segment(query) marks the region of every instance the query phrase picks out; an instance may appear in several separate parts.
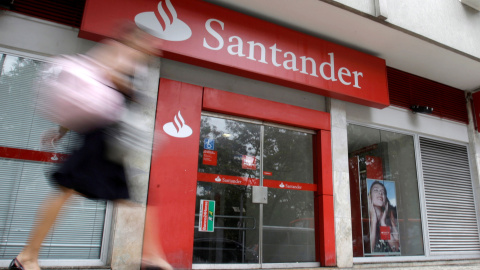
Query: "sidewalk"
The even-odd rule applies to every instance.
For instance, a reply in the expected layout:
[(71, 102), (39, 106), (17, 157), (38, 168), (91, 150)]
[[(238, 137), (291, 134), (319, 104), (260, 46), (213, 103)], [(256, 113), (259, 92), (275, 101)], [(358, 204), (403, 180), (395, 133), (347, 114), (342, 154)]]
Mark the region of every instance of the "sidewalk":
[[(309, 268), (271, 269), (274, 270), (348, 270), (364, 269), (377, 270), (480, 270), (480, 260), (461, 260), (459, 261), (445, 261), (423, 262), (411, 262), (399, 263), (377, 264), (357, 264), (352, 267), (354, 268), (337, 268), (331, 267)], [(42, 270), (110, 270), (110, 267), (85, 267), (79, 268), (69, 267), (64, 267), (60, 268), (42, 268)], [(0, 270), (7, 269), (7, 268), (0, 267)]]
[(443, 261), (421, 262), (408, 262), (402, 263), (376, 264), (360, 264), (354, 265), (354, 267), (349, 269), (364, 269), (381, 270), (385, 269), (392, 270), (444, 270), (480, 270), (480, 260), (455, 260), (453, 261)]

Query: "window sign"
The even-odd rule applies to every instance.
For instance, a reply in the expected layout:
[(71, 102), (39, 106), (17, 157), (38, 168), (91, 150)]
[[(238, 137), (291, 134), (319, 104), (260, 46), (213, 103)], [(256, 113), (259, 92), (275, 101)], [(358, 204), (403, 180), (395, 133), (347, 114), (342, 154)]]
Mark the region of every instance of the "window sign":
[(214, 147), (215, 142), (214, 139), (206, 138), (205, 137), (204, 144), (204, 149), (209, 150), (215, 150)]
[(217, 166), (217, 151), (207, 150), (203, 150), (203, 159), (202, 163), (205, 165)]
[(256, 160), (255, 156), (242, 155), (242, 169), (247, 169), (256, 170)]
[(369, 218), (370, 249), (372, 254), (379, 253), (391, 253), (400, 252), (400, 242), (398, 226), (397, 209), (395, 187), (395, 182), (372, 179), (367, 179), (368, 214)]
[(200, 203), (200, 208), (199, 227), (199, 231), (206, 232), (212, 232), (214, 231), (214, 227), (215, 205), (215, 201), (211, 200), (201, 200)]

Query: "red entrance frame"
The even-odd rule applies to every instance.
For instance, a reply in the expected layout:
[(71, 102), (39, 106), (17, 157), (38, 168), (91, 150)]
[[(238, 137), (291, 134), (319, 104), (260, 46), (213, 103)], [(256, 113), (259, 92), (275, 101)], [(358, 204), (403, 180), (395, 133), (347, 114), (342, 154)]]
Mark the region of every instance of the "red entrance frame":
[[(314, 137), (314, 160), (316, 191), (315, 196), (317, 260), (324, 266), (336, 266), (333, 189), (332, 174), (330, 114), (323, 112), (262, 99), (170, 80), (164, 78), (160, 80), (155, 131), (155, 145), (159, 145), (153, 150), (147, 207), (147, 218), (144, 242), (144, 249), (149, 249), (147, 243), (157, 242), (162, 244), (165, 254), (175, 268), (192, 268), (194, 224), (198, 162), (198, 148), (201, 112), (208, 111), (254, 119), (314, 130), (318, 133)], [(188, 126), (192, 131), (189, 136), (181, 138), (166, 134), (165, 125), (175, 123), (178, 134), (184, 126)]]

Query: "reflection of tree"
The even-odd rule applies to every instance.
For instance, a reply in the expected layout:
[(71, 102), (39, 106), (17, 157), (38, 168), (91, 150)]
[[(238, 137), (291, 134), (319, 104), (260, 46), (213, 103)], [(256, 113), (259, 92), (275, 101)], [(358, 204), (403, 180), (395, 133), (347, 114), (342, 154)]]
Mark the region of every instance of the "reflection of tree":
[[(264, 170), (272, 172), (272, 176), (264, 176), (266, 180), (267, 178), (292, 182), (313, 183), (312, 142), (311, 135), (304, 133), (266, 126), (265, 128), (264, 149)], [(289, 226), (288, 222), (304, 218), (313, 218), (313, 196), (311, 200), (307, 191), (283, 190), (269, 189), (269, 202), (266, 206), (264, 217), (265, 222), (271, 225)]]
[[(259, 162), (260, 136), (260, 126), (248, 123), (234, 121), (208, 117), (202, 117), (201, 122), (201, 135), (199, 145), (199, 158), (198, 160), (199, 172), (214, 174), (252, 178), (259, 178), (260, 174)], [(198, 214), (199, 208), (199, 200), (203, 199), (216, 200), (216, 215), (234, 216), (238, 218), (217, 218), (215, 227), (225, 227), (234, 228), (253, 227), (255, 223), (252, 219), (241, 219), (246, 216), (255, 218), (258, 225), (258, 205), (252, 204), (251, 199), (251, 187), (240, 185), (231, 185), (212, 183), (205, 183), (199, 182), (197, 192), (197, 206), (196, 211)], [(212, 247), (219, 245), (212, 239), (228, 239), (242, 244), (245, 249), (253, 247), (258, 241), (258, 227), (255, 231), (247, 230), (216, 230), (214, 234), (196, 232), (196, 239), (201, 238), (212, 238), (211, 243)], [(204, 138), (214, 139), (215, 147), (215, 151), (217, 151), (217, 166), (203, 165), (203, 160)], [(256, 156), (257, 160), (257, 170), (245, 169), (242, 168), (242, 155)], [(240, 249), (237, 256), (240, 261), (243, 256)], [(216, 256), (214, 250), (211, 256)], [(244, 254), (246, 261), (248, 256)], [(220, 260), (217, 256), (215, 260)]]
[[(0, 93), (1, 97), (0, 104), (0, 132), (4, 139), (7, 135), (19, 136), (16, 134), (28, 134), (30, 131), (32, 119), (34, 115), (34, 109), (31, 101), (36, 97), (32, 88), (36, 84), (39, 71), (42, 67), (42, 63), (34, 60), (17, 57), (2, 55), (1, 61), (2, 61), (0, 81)], [(12, 121), (12, 117), (16, 117), (15, 121)], [(18, 117), (19, 114), (23, 117)]]
[[(261, 125), (209, 117), (202, 117), (201, 124), (201, 135), (199, 145), (199, 157), (198, 162), (199, 172), (242, 177), (260, 178), (260, 151)], [(272, 172), (273, 176), (263, 176), (268, 179), (291, 182), (313, 183), (313, 169), (312, 136), (308, 134), (273, 127), (265, 126), (263, 154), (264, 170)], [(313, 227), (313, 192), (270, 188), (269, 193), (268, 204), (264, 205), (264, 224), (268, 226), (279, 226), (288, 227), (292, 226)], [(251, 187), (246, 186), (199, 182), (197, 190), (197, 214), (199, 210), (199, 199), (216, 200), (216, 215), (241, 216), (255, 217), (257, 227), (258, 223), (259, 205), (252, 203), (251, 194)], [(212, 234), (196, 232), (195, 239), (206, 238), (211, 240), (211, 247), (215, 246), (215, 239), (228, 239), (236, 241), (249, 248), (254, 247), (258, 242), (258, 227), (255, 231), (229, 230), (219, 230)], [(205, 138), (213, 139), (217, 153), (217, 166), (203, 165), (203, 158), (204, 142)], [(254, 225), (251, 220), (244, 223), (240, 222), (242, 218), (232, 219), (225, 219), (217, 218), (215, 227), (250, 227)], [(256, 156), (257, 170), (252, 170), (242, 168), (242, 155)], [(276, 231), (272, 234), (263, 235), (267, 242), (275, 238), (282, 239), (284, 231)], [(309, 238), (313, 239), (310, 234), (308, 231)], [(304, 241), (297, 238), (300, 242)]]
[(274, 174), (271, 176), (265, 176), (265, 178), (295, 182), (313, 183), (312, 150), (312, 136), (308, 134), (304, 133), (266, 126), (265, 128), (264, 149), (264, 171), (268, 171)]
[[(1, 61), (0, 72), (0, 91), (3, 97), (8, 93), (18, 95), (19, 92), (31, 91), (33, 82), (35, 81), (42, 67), (42, 63), (38, 61), (30, 59), (26, 59), (21, 57), (16, 58), (16, 60), (8, 70), (5, 64), (6, 56), (2, 55)], [(16, 93), (10, 93), (13, 89)]]
[[(253, 178), (259, 178), (259, 168), (257, 165), (257, 170), (242, 169), (242, 155), (258, 156), (260, 145), (260, 126), (242, 122), (205, 117), (201, 119), (201, 136), (199, 148), (199, 171), (207, 173), (224, 174), (222, 175), (239, 176)], [(217, 166), (202, 165), (203, 153), (203, 144), (205, 138), (215, 139), (215, 149), (217, 152)]]

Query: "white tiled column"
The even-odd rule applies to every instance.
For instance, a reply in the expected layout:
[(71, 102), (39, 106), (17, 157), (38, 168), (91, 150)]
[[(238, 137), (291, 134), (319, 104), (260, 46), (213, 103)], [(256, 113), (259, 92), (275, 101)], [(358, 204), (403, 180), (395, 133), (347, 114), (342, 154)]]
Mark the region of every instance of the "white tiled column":
[[(142, 254), (144, 229), (145, 225), (146, 203), (147, 199), (150, 170), (151, 156), (150, 154), (139, 156), (131, 156), (127, 158), (127, 169), (129, 184), (129, 190), (132, 202), (128, 204), (120, 204), (116, 205), (113, 215), (113, 221), (111, 237), (111, 264), (112, 270), (131, 270), (140, 269)], [(149, 120), (152, 130), (154, 129), (159, 79), (160, 73), (160, 62), (157, 58), (150, 67), (148, 76), (144, 91), (148, 95), (149, 99), (146, 103), (144, 114), (145, 118)]]
[(333, 175), (334, 208), (335, 222), (335, 235), (337, 266), (341, 268), (348, 267), (352, 267), (353, 263), (352, 231), (351, 218), (350, 195), (348, 163), (348, 143), (347, 139), (346, 102), (341, 101), (329, 98), (326, 102), (331, 116), (332, 155)]

